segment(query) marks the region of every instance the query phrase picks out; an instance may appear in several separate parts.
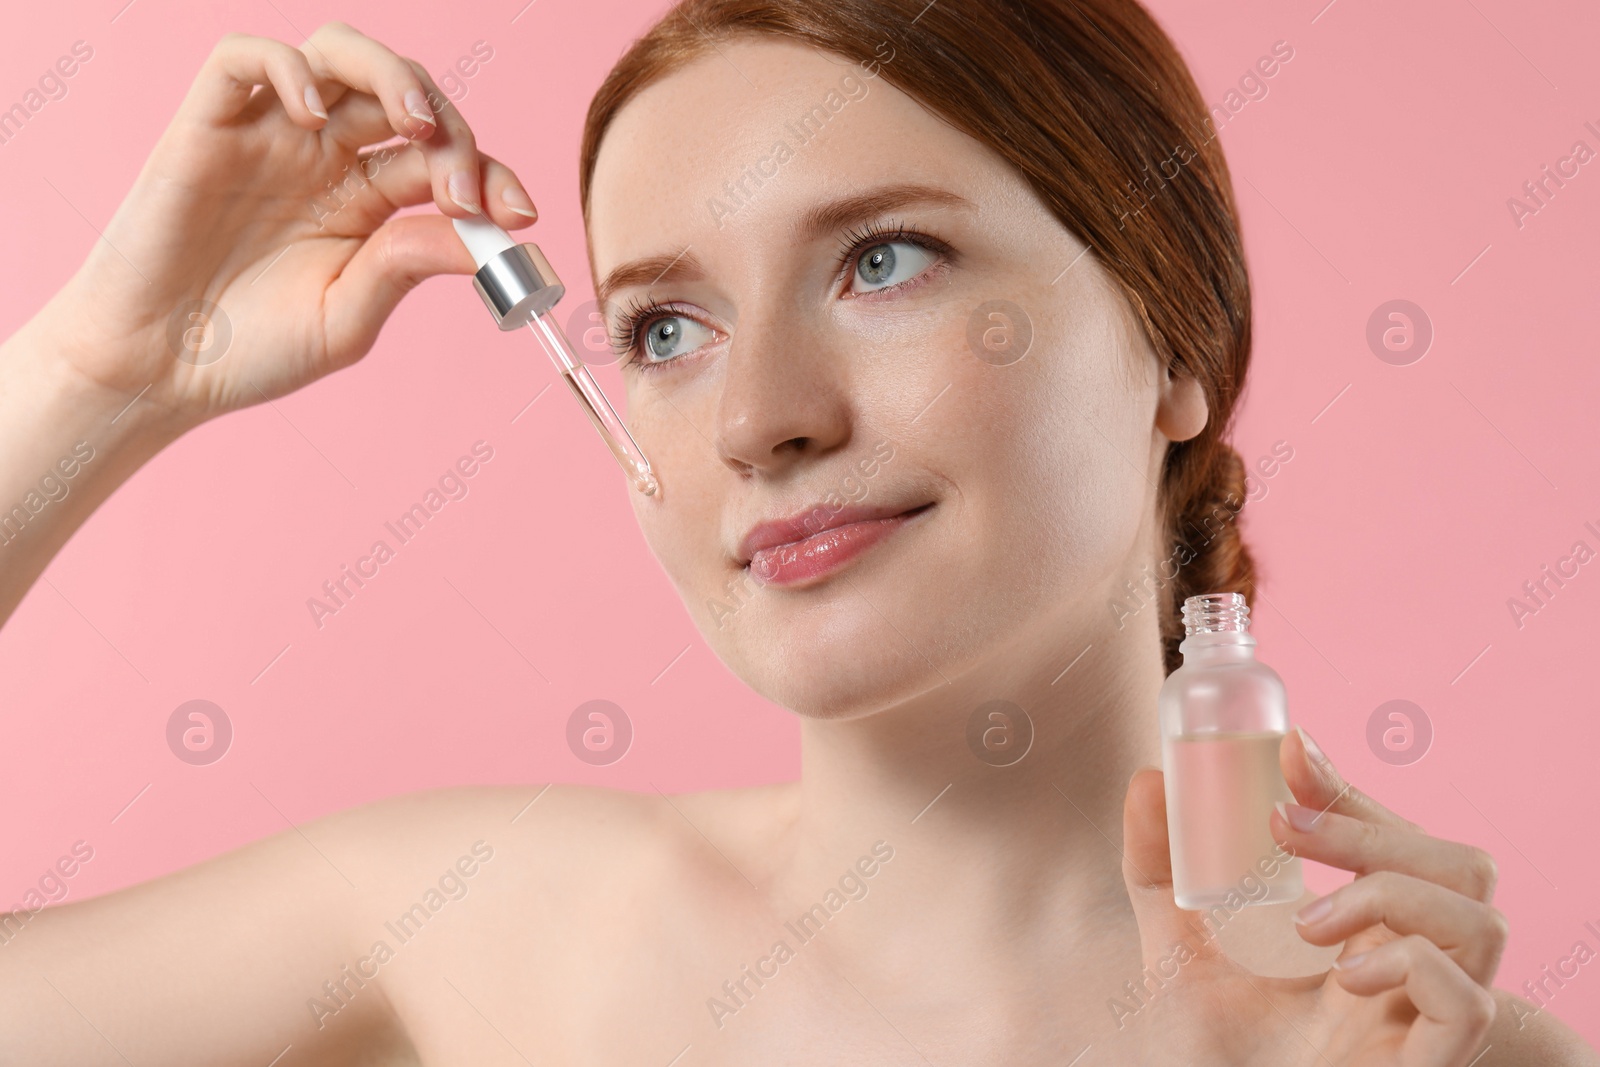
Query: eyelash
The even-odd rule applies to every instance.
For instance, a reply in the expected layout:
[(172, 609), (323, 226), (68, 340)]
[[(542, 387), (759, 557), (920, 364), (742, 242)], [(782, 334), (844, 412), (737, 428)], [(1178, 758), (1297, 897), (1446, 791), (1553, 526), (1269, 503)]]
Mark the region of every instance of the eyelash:
[[(860, 230), (848, 229), (842, 238), (836, 282), (846, 279), (864, 252), (880, 245), (898, 241), (913, 244), (931, 253), (948, 258), (954, 251), (946, 241), (932, 234), (908, 229), (892, 220), (884, 224), (870, 223)], [(635, 297), (630, 299), (620, 314), (618, 328), (611, 333), (610, 342), (614, 351), (627, 355), (624, 365), (633, 364), (642, 372), (652, 372), (676, 360), (645, 360), (637, 352), (640, 333), (653, 319), (670, 314), (692, 317), (685, 309), (671, 302), (655, 303)], [(909, 283), (904, 282), (871, 292), (887, 292)]]

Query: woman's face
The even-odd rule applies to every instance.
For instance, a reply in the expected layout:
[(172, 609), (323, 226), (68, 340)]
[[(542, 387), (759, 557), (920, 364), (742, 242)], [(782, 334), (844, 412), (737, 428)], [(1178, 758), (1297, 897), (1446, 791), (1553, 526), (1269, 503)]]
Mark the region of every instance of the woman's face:
[[(645, 307), (623, 367), (629, 426), (663, 482), (659, 499), (631, 494), (644, 535), (715, 652), (760, 694), (805, 716), (852, 717), (888, 707), (961, 676), (994, 669), (994, 696), (1012, 690), (1000, 665), (1024, 662), (1053, 674), (1117, 619), (1110, 605), (1154, 550), (1149, 536), (1171, 386), (1112, 280), (998, 154), (938, 119), (881, 77), (839, 57), (778, 39), (739, 39), (650, 86), (622, 108), (606, 134), (591, 184), (589, 240), (607, 326), (621, 347), (626, 311)], [(846, 505), (915, 515), (876, 526), (877, 543), (826, 572), (814, 567), (838, 553), (837, 533), (747, 562), (740, 544), (761, 521), (811, 515), (811, 530), (852, 517)], [(878, 49), (892, 69), (892, 43)]]

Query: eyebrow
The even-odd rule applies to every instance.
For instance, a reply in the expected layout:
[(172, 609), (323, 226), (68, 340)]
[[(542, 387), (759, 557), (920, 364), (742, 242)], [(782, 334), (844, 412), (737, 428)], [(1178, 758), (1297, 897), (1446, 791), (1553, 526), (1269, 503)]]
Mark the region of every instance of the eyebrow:
[(698, 280), (705, 278), (705, 269), (701, 260), (691, 252), (689, 245), (672, 255), (661, 254), (633, 260), (614, 269), (597, 286), (597, 300), (602, 307), (609, 305), (612, 295), (623, 289), (677, 279)]
[[(916, 182), (904, 182), (833, 200), (810, 208), (800, 216), (791, 231), (791, 239), (797, 244), (806, 243), (885, 212), (914, 204), (930, 204), (970, 210), (976, 205), (966, 198), (939, 187)], [(706, 275), (704, 264), (692, 251), (689, 245), (674, 253), (649, 256), (627, 262), (610, 271), (598, 286), (597, 299), (601, 305), (607, 304), (614, 293), (626, 288), (674, 280), (703, 280)]]
[(893, 185), (836, 200), (811, 208), (802, 215), (793, 230), (792, 237), (798, 243), (808, 242), (869, 218), (911, 204), (934, 204), (942, 206), (971, 209), (974, 205), (967, 198), (941, 188), (914, 182)]

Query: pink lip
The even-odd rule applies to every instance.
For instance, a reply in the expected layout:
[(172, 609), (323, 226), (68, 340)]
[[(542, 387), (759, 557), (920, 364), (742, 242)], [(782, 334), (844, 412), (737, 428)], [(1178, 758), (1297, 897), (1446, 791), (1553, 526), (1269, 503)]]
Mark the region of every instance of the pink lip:
[(791, 586), (832, 573), (930, 508), (931, 502), (907, 509), (897, 506), (847, 506), (834, 513), (819, 508), (785, 519), (757, 524), (746, 536), (740, 546), (741, 559), (762, 582)]

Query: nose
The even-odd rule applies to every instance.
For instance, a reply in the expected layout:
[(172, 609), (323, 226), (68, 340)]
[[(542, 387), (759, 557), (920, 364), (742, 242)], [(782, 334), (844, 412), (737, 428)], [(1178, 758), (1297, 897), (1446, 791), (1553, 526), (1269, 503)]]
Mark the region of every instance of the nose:
[(776, 475), (806, 458), (825, 455), (848, 441), (853, 417), (847, 363), (814, 336), (796, 329), (794, 315), (756, 323), (747, 313), (727, 352), (715, 424), (714, 446), (725, 464), (741, 476)]

